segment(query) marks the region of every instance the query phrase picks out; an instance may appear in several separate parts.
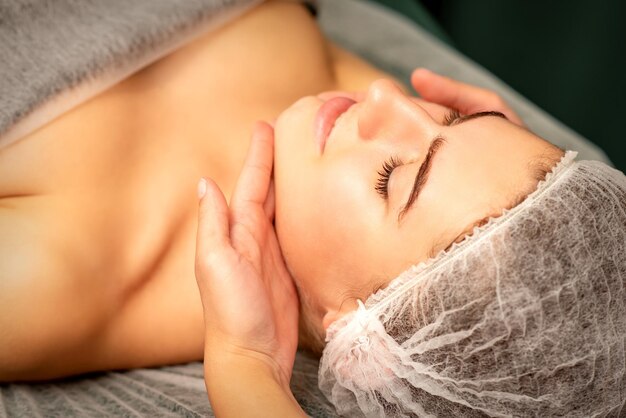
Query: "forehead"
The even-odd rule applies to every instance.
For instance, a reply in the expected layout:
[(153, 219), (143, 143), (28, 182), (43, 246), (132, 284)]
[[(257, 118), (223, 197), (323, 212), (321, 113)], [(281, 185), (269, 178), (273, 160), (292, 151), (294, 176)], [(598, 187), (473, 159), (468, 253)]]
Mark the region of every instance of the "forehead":
[(480, 222), (486, 217), (499, 216), (503, 209), (514, 206), (529, 193), (534, 190), (538, 181), (536, 161), (546, 155), (552, 155), (548, 167), (552, 166), (563, 152), (535, 135), (504, 120), (496, 118), (484, 118), (484, 120), (467, 121), (465, 126), (459, 126), (444, 133), (447, 138), (446, 144), (436, 156), (427, 184), (422, 191), (413, 209), (408, 212), (406, 218), (406, 227), (410, 230), (419, 230), (426, 221), (439, 235), (432, 236), (431, 245), (442, 245), (441, 242), (449, 244), (464, 232), (471, 231), (473, 225)]

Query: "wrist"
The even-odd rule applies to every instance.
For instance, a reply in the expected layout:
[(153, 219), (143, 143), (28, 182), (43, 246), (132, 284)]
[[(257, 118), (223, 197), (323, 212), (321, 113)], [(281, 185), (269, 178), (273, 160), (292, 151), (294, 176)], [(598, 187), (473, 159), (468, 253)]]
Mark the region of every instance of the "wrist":
[(221, 353), (209, 358), (205, 353), (205, 381), (210, 403), (216, 416), (223, 417), (265, 417), (268, 410), (276, 411), (276, 416), (295, 417), (302, 417), (306, 416), (291, 392), (289, 384), (274, 367), (263, 358), (250, 353)]
[(245, 349), (239, 347), (223, 345), (219, 347), (205, 347), (204, 364), (205, 379), (207, 386), (207, 390), (211, 390), (210, 385), (214, 382), (221, 384), (226, 381), (244, 380), (254, 378), (273, 382), (284, 390), (289, 391), (289, 381), (290, 377), (283, 371), (280, 368), (274, 359), (270, 356), (261, 352)]

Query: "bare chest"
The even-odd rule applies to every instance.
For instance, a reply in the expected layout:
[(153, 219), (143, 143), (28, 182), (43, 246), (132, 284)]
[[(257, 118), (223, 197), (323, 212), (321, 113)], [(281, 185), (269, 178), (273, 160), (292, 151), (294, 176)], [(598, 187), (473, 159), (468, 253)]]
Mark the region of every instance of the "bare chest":
[(229, 197), (245, 155), (252, 123), (259, 119), (270, 120), (299, 97), (335, 88), (331, 62), (323, 39), (314, 22), (302, 7), (296, 4), (268, 3), (216, 32), (202, 37), (0, 152), (0, 205), (12, 210), (28, 210), (32, 221), (40, 231), (36, 239), (48, 246), (67, 249), (77, 276), (87, 275), (95, 270), (110, 269), (103, 277), (113, 277), (131, 287), (157, 274), (160, 265), (167, 266), (181, 274), (191, 274), (192, 263), (182, 272), (179, 266), (186, 265), (191, 254), (196, 212), (195, 188), (199, 177), (213, 177)]

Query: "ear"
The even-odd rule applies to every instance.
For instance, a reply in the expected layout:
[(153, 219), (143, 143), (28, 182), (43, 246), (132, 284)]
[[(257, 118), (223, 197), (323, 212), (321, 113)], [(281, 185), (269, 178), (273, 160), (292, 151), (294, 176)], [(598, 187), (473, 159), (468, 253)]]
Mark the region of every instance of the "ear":
[(342, 317), (346, 313), (332, 309), (327, 311), (324, 315), (322, 320), (322, 324), (324, 329), (325, 332), (329, 326), (334, 322)]
[(359, 304), (363, 302), (356, 298), (350, 298), (341, 303), (339, 310), (333, 309), (328, 309), (324, 315), (322, 319), (322, 325), (325, 331), (334, 322), (340, 319), (345, 315), (358, 309)]

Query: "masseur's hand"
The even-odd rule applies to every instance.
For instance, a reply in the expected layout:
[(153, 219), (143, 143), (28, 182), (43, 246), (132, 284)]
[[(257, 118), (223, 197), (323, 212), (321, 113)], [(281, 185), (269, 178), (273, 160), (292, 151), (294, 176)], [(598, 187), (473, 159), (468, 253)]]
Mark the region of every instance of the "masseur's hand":
[(519, 117), (503, 100), (499, 95), (492, 91), (460, 82), (437, 74), (423, 68), (419, 68), (412, 73), (411, 82), (414, 88), (421, 97), (425, 100), (458, 110), (462, 114), (470, 114), (483, 111), (497, 111), (503, 113), (512, 122), (520, 126), (525, 126)]
[(285, 266), (272, 223), (274, 212), (273, 188), (271, 184), (273, 157), (273, 129), (265, 123), (256, 123), (248, 155), (236, 185), (229, 207), (222, 192), (212, 180), (201, 180), (198, 189), (200, 203), (196, 259), (196, 277), (202, 300), (206, 328), (205, 339), (205, 381), (214, 410), (222, 416), (245, 416), (269, 413), (262, 406), (265, 401), (277, 408), (282, 404), (287, 415), (302, 413), (288, 388), (296, 352), (298, 329), (298, 299), (293, 282)]

